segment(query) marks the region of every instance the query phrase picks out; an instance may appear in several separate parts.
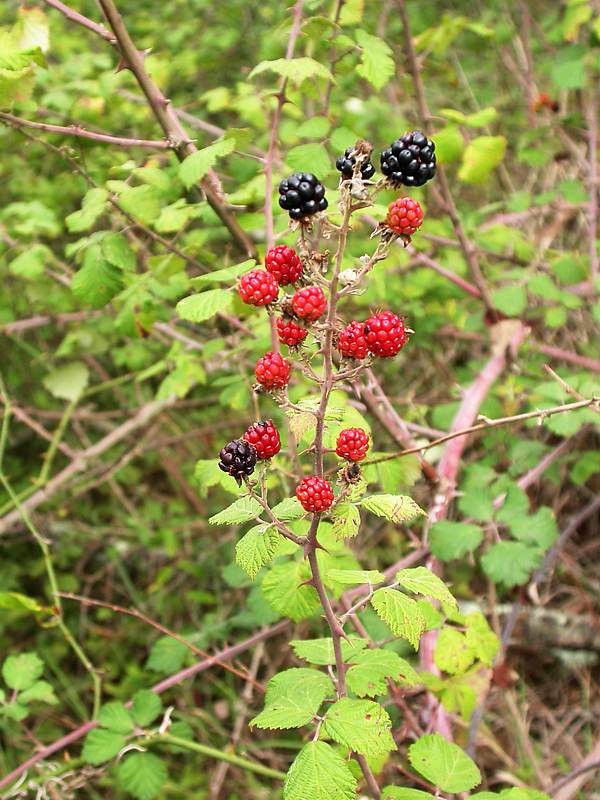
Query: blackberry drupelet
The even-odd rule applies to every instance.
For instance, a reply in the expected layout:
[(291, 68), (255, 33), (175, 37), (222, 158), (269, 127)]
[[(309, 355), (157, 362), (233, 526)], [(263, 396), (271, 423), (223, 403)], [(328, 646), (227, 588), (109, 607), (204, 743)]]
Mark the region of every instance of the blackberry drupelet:
[(327, 208), (328, 203), (325, 197), (325, 188), (314, 174), (298, 172), (280, 182), (279, 187), (279, 206), (288, 211), (291, 220), (301, 220)]
[[(356, 162), (356, 158), (349, 155), (355, 149), (351, 147), (346, 149), (344, 154), (339, 157), (336, 161), (336, 169), (346, 178), (350, 179), (353, 175), (353, 169)], [(372, 163), (369, 160), (362, 163), (360, 169), (361, 177), (365, 180), (372, 178), (375, 173), (375, 169)]]
[(435, 175), (436, 167), (435, 144), (420, 131), (411, 131), (392, 143), (389, 148), (383, 151), (380, 156), (381, 170), (391, 184), (395, 186), (403, 185), (408, 186), (422, 186)]
[(234, 477), (240, 487), (241, 485), (243, 476), (249, 475), (253, 473), (257, 459), (257, 450), (253, 445), (243, 439), (238, 439), (230, 442), (220, 450), (219, 468), (223, 471)]

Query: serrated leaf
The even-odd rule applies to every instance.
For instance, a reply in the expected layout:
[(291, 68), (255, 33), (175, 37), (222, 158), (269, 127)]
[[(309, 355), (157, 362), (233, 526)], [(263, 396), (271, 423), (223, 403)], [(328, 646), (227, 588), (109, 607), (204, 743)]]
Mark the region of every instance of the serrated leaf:
[(371, 700), (353, 699), (345, 697), (337, 701), (327, 712), (323, 726), (323, 730), (337, 742), (360, 754), (371, 757), (376, 757), (396, 749), (396, 745), (391, 734), (391, 721), (389, 715), (381, 705)]
[(250, 259), (238, 264), (195, 277), (191, 281), (192, 286), (201, 285), (208, 283), (215, 283), (224, 282), (229, 283), (239, 276), (256, 267), (257, 263), (254, 259)]
[(250, 725), (264, 729), (288, 729), (300, 727), (309, 723), (315, 716), (326, 697), (333, 695), (334, 688), (330, 678), (323, 672), (305, 668), (292, 668), (276, 675), (268, 682), (265, 698), (265, 709), (251, 721)]
[(108, 201), (108, 193), (104, 188), (96, 187), (89, 190), (84, 196), (82, 202), (81, 209), (68, 215), (65, 219), (65, 222), (68, 230), (73, 233), (81, 232), (89, 230), (106, 209)]
[(502, 541), (495, 544), (481, 558), (482, 567), (487, 576), (496, 583), (501, 583), (508, 588), (526, 583), (532, 571), (540, 565), (542, 560), (541, 551), (532, 548), (521, 542)]
[(484, 182), (491, 173), (502, 161), (506, 152), (507, 140), (502, 136), (479, 136), (470, 142), (465, 150), (461, 167), (458, 173), (459, 179), (466, 183), (477, 184)]
[(138, 752), (128, 756), (119, 764), (118, 773), (119, 780), (125, 790), (134, 796), (138, 800), (151, 800), (158, 796), (168, 776), (167, 769), (163, 761), (154, 754), (146, 752), (140, 753)]
[(305, 511), (296, 497), (289, 498), (286, 498), (271, 509), (274, 515), (281, 521), (289, 521), (299, 519), (305, 515)]
[[(312, 664), (321, 666), (334, 665), (336, 661), (332, 638), (320, 638), (312, 640), (294, 640), (289, 643), (296, 656)], [(350, 636), (350, 641), (341, 640), (342, 657), (346, 663), (357, 654), (366, 648), (368, 643), (364, 638)]]
[(53, 705), (57, 704), (58, 700), (51, 685), (45, 681), (37, 681), (30, 687), (19, 694), (19, 701), (22, 703), (28, 703), (37, 701)]
[(427, 568), (421, 566), (402, 570), (396, 573), (395, 579), (403, 588), (414, 593), (424, 595), (439, 600), (443, 607), (458, 610), (458, 603), (440, 578)]
[(10, 272), (15, 275), (22, 278), (31, 280), (39, 277), (44, 274), (45, 265), (49, 255), (48, 247), (36, 243), (20, 254), (10, 262), (9, 267)]
[(36, 613), (44, 611), (48, 612), (48, 609), (40, 605), (35, 599), (17, 592), (0, 592), (0, 609), (15, 610), (24, 610)]
[(241, 524), (248, 521), (257, 519), (263, 511), (262, 507), (258, 501), (252, 497), (240, 497), (225, 509), (209, 518), (209, 524), (214, 525), (233, 525)]
[(382, 573), (377, 570), (361, 570), (329, 569), (327, 573), (328, 578), (334, 582), (346, 585), (359, 585), (368, 583), (375, 585), (384, 581), (385, 577)]
[(492, 666), (494, 659), (499, 651), (500, 647), (500, 641), (481, 612), (474, 612), (464, 617), (466, 627), (466, 631), (465, 635), (468, 643), (475, 653), (478, 659), (487, 666)]
[(42, 382), (45, 388), (51, 393), (53, 397), (70, 401), (75, 401), (80, 397), (87, 386), (89, 378), (89, 371), (84, 362), (73, 362), (59, 367), (53, 370), (44, 377)]
[(340, 503), (335, 509), (333, 519), (333, 535), (339, 540), (346, 538), (352, 538), (358, 534), (360, 526), (360, 513), (358, 508), (352, 503)]
[(384, 587), (376, 591), (371, 599), (371, 604), (380, 618), (387, 624), (394, 635), (408, 640), (413, 646), (416, 651), (418, 647), (420, 638), (426, 627), (426, 621), (417, 603), (400, 592), (394, 589)]
[(356, 40), (361, 48), (361, 62), (355, 70), (378, 90), (387, 84), (394, 73), (395, 69), (392, 50), (385, 41), (362, 30), (357, 30), (356, 35)]
[(0, 709), (0, 713), (5, 716), (16, 721), (21, 721), (27, 717), (30, 712), (26, 705), (24, 705), (17, 701), (9, 702)]
[(102, 728), (96, 728), (89, 732), (86, 737), (82, 751), (82, 758), (88, 763), (95, 765), (99, 765), (115, 757), (126, 744), (126, 739), (124, 735)]
[(282, 540), (282, 538), (275, 528), (264, 525), (259, 525), (250, 529), (236, 544), (236, 562), (253, 581), (261, 568), (270, 562), (274, 557)]
[(71, 282), (71, 288), (75, 296), (82, 304), (95, 308), (102, 308), (125, 287), (121, 270), (104, 259), (98, 246), (92, 246), (86, 252), (82, 266), (73, 276)]
[(464, 673), (473, 662), (475, 658), (475, 654), (466, 637), (463, 633), (453, 628), (445, 627), (440, 632), (435, 643), (434, 659), (435, 663), (440, 670), (452, 675)]
[(478, 547), (483, 538), (483, 532), (481, 528), (474, 524), (445, 520), (441, 520), (432, 526), (429, 533), (429, 543), (432, 554), (441, 560), (445, 562), (460, 558)]
[(134, 271), (136, 266), (136, 257), (128, 241), (124, 235), (119, 233), (110, 233), (102, 239), (100, 247), (104, 258), (111, 264), (121, 269), (129, 271)]
[(347, 670), (346, 677), (349, 688), (359, 697), (373, 697), (383, 694), (387, 691), (387, 678), (415, 687), (420, 681), (417, 673), (409, 663), (392, 651), (381, 649), (367, 649), (351, 657), (351, 667)]
[(266, 600), (274, 610), (296, 622), (309, 617), (321, 606), (315, 588), (304, 583), (310, 578), (310, 572), (305, 563), (291, 561), (273, 566), (267, 573), (262, 583), (262, 590)]
[(289, 80), (298, 87), (306, 80), (312, 78), (321, 78), (330, 81), (335, 82), (330, 70), (325, 66), (314, 59), (307, 57), (298, 57), (300, 58), (286, 59), (283, 58), (269, 61), (264, 61), (255, 66), (247, 78), (251, 79), (256, 76), (265, 72), (273, 72)]
[(134, 727), (132, 716), (122, 703), (115, 701), (106, 704), (101, 707), (98, 717), (98, 724), (102, 727), (117, 733), (128, 734), (132, 732)]
[(283, 792), (284, 800), (355, 800), (356, 795), (357, 781), (350, 770), (345, 759), (328, 744), (320, 741), (312, 741), (304, 746), (290, 767), (285, 779)]
[(229, 308), (232, 301), (232, 294), (224, 289), (213, 289), (189, 296), (178, 302), (176, 306), (176, 310), (180, 318), (186, 320), (197, 323), (204, 321)]
[(534, 514), (525, 516), (519, 519), (513, 520), (510, 525), (511, 532), (514, 537), (523, 542), (544, 550), (548, 549), (556, 540), (559, 535), (558, 526), (553, 511), (549, 507), (543, 506), (538, 509)]
[(152, 646), (146, 665), (148, 669), (167, 674), (178, 671), (181, 667), (188, 649), (185, 645), (169, 636), (162, 636)]
[(180, 164), (179, 171), (179, 177), (187, 188), (189, 188), (202, 179), (217, 162), (219, 158), (223, 157), (231, 153), (235, 148), (235, 139), (231, 138), (225, 138), (215, 142), (207, 147), (197, 151), (189, 156)]
[(132, 705), (132, 714), (136, 723), (141, 726), (148, 726), (160, 715), (162, 708), (162, 704), (160, 698), (156, 693), (149, 689), (141, 689), (134, 694)]
[(379, 494), (381, 495), (373, 495), (363, 498), (360, 502), (361, 507), (378, 516), (383, 517), (397, 524), (407, 524), (411, 522), (420, 515), (426, 514), (415, 502), (411, 497), (405, 495), (401, 495)]
[(467, 791), (473, 788), (481, 782), (481, 775), (478, 768), (469, 756), (459, 747), (453, 743), (449, 742), (437, 733), (423, 736), (409, 747), (409, 760), (414, 769), (435, 785), (445, 792), (454, 793)]
[(319, 176), (323, 176), (332, 170), (333, 166), (331, 159), (327, 150), (323, 145), (315, 143), (304, 144), (299, 145), (289, 150), (286, 156), (286, 162), (293, 171), (301, 171), (305, 169), (307, 164), (310, 165), (310, 169)]
[(44, 666), (38, 655), (34, 652), (24, 652), (24, 653), (9, 656), (4, 662), (2, 668), (2, 675), (8, 687), (17, 691), (22, 691), (31, 688), (42, 674)]
[(159, 192), (154, 186), (148, 185), (141, 185), (143, 186), (129, 187), (119, 196), (119, 203), (123, 210), (138, 220), (147, 225), (153, 223), (159, 216), (161, 212), (161, 197)]

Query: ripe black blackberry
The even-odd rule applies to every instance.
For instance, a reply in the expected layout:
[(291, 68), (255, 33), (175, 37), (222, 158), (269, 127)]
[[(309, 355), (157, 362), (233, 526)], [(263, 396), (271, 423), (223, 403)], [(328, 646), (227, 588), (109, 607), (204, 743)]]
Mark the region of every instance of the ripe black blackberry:
[(230, 442), (220, 450), (220, 455), (219, 468), (236, 479), (238, 486), (241, 486), (243, 476), (249, 475), (253, 473), (257, 460), (257, 452), (254, 446), (243, 439), (238, 439)]
[(288, 211), (291, 219), (298, 220), (313, 215), (319, 211), (323, 211), (329, 206), (325, 196), (325, 188), (314, 174), (298, 172), (280, 182), (279, 187), (279, 206)]
[(397, 186), (402, 184), (406, 186), (422, 186), (435, 175), (436, 169), (435, 143), (419, 131), (411, 131), (392, 143), (389, 148), (383, 151), (380, 156), (381, 170), (391, 184)]
[[(356, 158), (349, 155), (355, 149), (351, 147), (346, 149), (344, 154), (339, 157), (336, 161), (336, 169), (346, 178), (352, 178), (353, 174), (353, 169), (356, 162)], [(375, 173), (375, 169), (370, 160), (362, 162), (360, 170), (361, 176), (365, 181), (372, 178)]]

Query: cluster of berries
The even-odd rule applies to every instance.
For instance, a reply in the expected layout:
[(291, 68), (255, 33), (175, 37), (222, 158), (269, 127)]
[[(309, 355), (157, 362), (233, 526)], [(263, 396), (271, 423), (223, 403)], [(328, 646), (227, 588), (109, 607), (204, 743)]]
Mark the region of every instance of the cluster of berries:
[(389, 309), (371, 316), (364, 322), (353, 321), (344, 327), (337, 337), (337, 348), (344, 357), (360, 360), (364, 359), (368, 353), (381, 358), (396, 356), (408, 340), (408, 334), (403, 320)]
[(234, 478), (240, 486), (243, 478), (253, 473), (257, 460), (270, 459), (280, 451), (281, 447), (280, 435), (272, 420), (267, 420), (254, 423), (247, 429), (242, 438), (231, 441), (220, 450), (219, 468)]
[[(380, 154), (381, 171), (393, 186), (405, 185), (419, 187), (435, 176), (436, 168), (435, 143), (420, 131), (416, 130), (405, 134), (394, 142)], [(344, 178), (352, 178), (356, 159), (352, 154), (354, 148), (348, 148), (343, 155), (336, 160), (336, 167), (341, 173)], [(363, 179), (370, 179), (375, 173), (375, 169), (369, 160), (361, 164), (360, 172)]]
[(279, 185), (279, 206), (288, 211), (291, 219), (298, 221), (324, 210), (328, 207), (328, 202), (325, 197), (325, 189), (323, 185), (314, 174), (298, 172), (281, 181)]

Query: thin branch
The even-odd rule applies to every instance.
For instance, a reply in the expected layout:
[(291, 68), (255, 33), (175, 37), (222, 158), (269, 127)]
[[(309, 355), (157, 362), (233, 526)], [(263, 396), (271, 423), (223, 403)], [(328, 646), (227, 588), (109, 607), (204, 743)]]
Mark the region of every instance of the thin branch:
[(167, 140), (149, 140), (123, 137), (89, 131), (78, 125), (63, 126), (27, 120), (4, 112), (0, 112), (0, 120), (13, 127), (18, 128), (24, 127), (68, 136), (73, 136), (98, 142), (123, 147), (138, 147), (152, 149), (171, 149), (172, 145)]
[(116, 46), (116, 39), (114, 35), (101, 24), (96, 23), (58, 0), (44, 0), (45, 3), (59, 11), (69, 20), (91, 31), (105, 40), (112, 46)]

